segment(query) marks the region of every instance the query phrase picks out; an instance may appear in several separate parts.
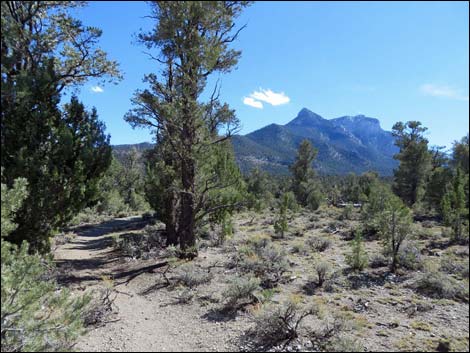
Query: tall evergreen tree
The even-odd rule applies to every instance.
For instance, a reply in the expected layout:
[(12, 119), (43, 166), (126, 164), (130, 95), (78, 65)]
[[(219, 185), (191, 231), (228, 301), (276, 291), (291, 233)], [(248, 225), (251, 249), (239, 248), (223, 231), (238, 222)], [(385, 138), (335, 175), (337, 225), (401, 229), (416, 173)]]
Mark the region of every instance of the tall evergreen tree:
[[(172, 155), (171, 160), (175, 165), (171, 167), (178, 179), (178, 213), (177, 238), (185, 257), (197, 256), (195, 231), (198, 211), (206, 202), (206, 196), (197, 196), (198, 190), (203, 195), (207, 195), (210, 190), (224, 188), (217, 176), (204, 178), (197, 174), (204, 157), (209, 150), (229, 137), (237, 126), (238, 121), (231, 110), (225, 105), (220, 104), (216, 90), (207, 104), (200, 103), (199, 99), (206, 85), (207, 76), (217, 72), (229, 72), (235, 65), (241, 53), (228, 47), (236, 39), (240, 30), (232, 34), (235, 25), (233, 21), (241, 12), (248, 2), (228, 1), (198, 2), (190, 1), (174, 2), (158, 1), (151, 2), (152, 16), (158, 23), (150, 33), (142, 33), (138, 38), (149, 48), (156, 47), (160, 49), (160, 58), (154, 58), (165, 66), (160, 80), (153, 74), (145, 76), (152, 89), (137, 92), (133, 100), (136, 107), (124, 117), (133, 126), (144, 126), (156, 129)], [(224, 205), (209, 207), (209, 210), (220, 210)], [(201, 187), (197, 187), (198, 179), (204, 179)], [(224, 135), (218, 136), (221, 129), (225, 129)], [(164, 159), (164, 165), (168, 166), (170, 161)]]
[(401, 150), (393, 157), (400, 161), (400, 165), (394, 172), (394, 181), (393, 190), (409, 207), (421, 201), (424, 195), (427, 180), (431, 166), (431, 157), (428, 148), (428, 141), (422, 134), (428, 129), (421, 126), (422, 124), (417, 121), (410, 121), (405, 124), (401, 122), (396, 123), (392, 129), (393, 136), (396, 137), (395, 143)]
[(104, 125), (98, 121), (96, 110), (87, 113), (82, 105), (74, 96), (63, 110), (59, 109), (60, 95), (64, 88), (81, 84), (91, 77), (118, 77), (117, 64), (108, 60), (105, 53), (96, 46), (101, 31), (95, 28), (83, 26), (80, 21), (74, 19), (66, 12), (78, 4), (68, 2), (30, 1), (2, 1), (1, 62), (2, 77), (1, 84), (1, 101), (2, 105), (1, 122), (1, 164), (4, 169), (2, 180), (10, 187), (16, 178), (25, 177), (28, 181), (28, 197), (16, 214), (17, 229), (10, 234), (8, 239), (17, 243), (28, 239), (33, 249), (48, 250), (48, 237), (54, 229), (65, 224), (75, 213), (96, 197), (97, 181), (109, 163), (110, 154), (109, 139), (104, 133)]
[(312, 180), (315, 174), (312, 164), (317, 155), (318, 150), (314, 148), (308, 140), (303, 140), (299, 146), (295, 162), (290, 167), (293, 176), (292, 183), (292, 189), (296, 197), (299, 204), (303, 206), (307, 206), (309, 200), (309, 194), (314, 193), (316, 185), (312, 185)]

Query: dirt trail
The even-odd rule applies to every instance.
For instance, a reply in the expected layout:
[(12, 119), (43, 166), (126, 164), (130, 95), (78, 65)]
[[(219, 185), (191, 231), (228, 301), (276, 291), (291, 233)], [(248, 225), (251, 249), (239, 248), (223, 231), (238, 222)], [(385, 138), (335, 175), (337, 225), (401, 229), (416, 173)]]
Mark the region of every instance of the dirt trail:
[(79, 291), (88, 291), (102, 286), (102, 276), (107, 276), (114, 279), (115, 288), (119, 291), (115, 302), (117, 310), (117, 321), (105, 325), (91, 330), (78, 341), (76, 348), (81, 351), (218, 351), (237, 350), (231, 342), (237, 335), (239, 323), (236, 319), (230, 323), (207, 320), (203, 318), (209, 308), (199, 305), (173, 305), (176, 293), (165, 290), (154, 291), (149, 295), (141, 295), (145, 290), (153, 285), (158, 277), (152, 270), (161, 266), (155, 260), (141, 261), (127, 261), (114, 252), (111, 247), (113, 235), (141, 230), (146, 224), (138, 217), (113, 220), (96, 225), (79, 227), (73, 230), (76, 236), (72, 241), (61, 246), (55, 251), (55, 258), (63, 274), (59, 281)]

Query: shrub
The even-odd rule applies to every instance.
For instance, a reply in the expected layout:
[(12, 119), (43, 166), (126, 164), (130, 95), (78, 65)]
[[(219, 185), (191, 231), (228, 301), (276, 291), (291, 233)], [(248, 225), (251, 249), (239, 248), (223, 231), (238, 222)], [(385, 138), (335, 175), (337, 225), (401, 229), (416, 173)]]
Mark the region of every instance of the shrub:
[(351, 248), (351, 252), (346, 255), (346, 262), (353, 270), (357, 270), (361, 271), (367, 266), (368, 262), (368, 257), (363, 245), (362, 236), (360, 231), (356, 231), (354, 240), (352, 241)]
[(76, 338), (83, 333), (83, 325), (82, 318), (86, 304), (91, 299), (87, 296), (73, 298), (68, 290), (62, 288), (58, 289), (57, 284), (51, 279), (47, 279), (47, 272), (51, 262), (36, 255), (28, 255), (28, 246), (26, 242), (19, 248), (1, 239), (1, 350), (2, 351), (61, 351), (70, 350)]
[(468, 287), (451, 277), (440, 272), (434, 271), (427, 271), (419, 276), (417, 280), (411, 286), (418, 292), (424, 295), (435, 298), (453, 299), (462, 300), (468, 300)]
[(236, 262), (240, 270), (245, 273), (251, 273), (261, 279), (261, 286), (264, 288), (272, 288), (280, 281), (283, 275), (288, 270), (288, 265), (285, 251), (279, 247), (274, 245), (269, 239), (261, 237), (250, 239), (246, 246), (240, 248), (237, 257)]
[(411, 270), (418, 270), (423, 268), (423, 262), (421, 253), (420, 249), (418, 249), (416, 245), (411, 242), (404, 242), (400, 248), (397, 255), (397, 263), (402, 267)]
[(389, 261), (387, 257), (386, 257), (382, 254), (378, 253), (380, 254), (375, 254), (372, 258), (369, 265), (370, 265), (371, 268), (377, 268), (384, 267), (389, 265)]
[(343, 210), (340, 216), (339, 215), (339, 220), (351, 220), (353, 215), (354, 209), (352, 205), (350, 204), (348, 204)]
[(254, 317), (254, 327), (248, 332), (252, 342), (258, 350), (266, 351), (275, 346), (284, 343), (284, 347), (291, 341), (299, 336), (299, 331), (302, 321), (308, 316), (317, 314), (316, 308), (309, 308), (302, 310), (294, 301), (290, 300), (280, 305), (265, 305)]
[(227, 307), (236, 308), (240, 305), (247, 304), (257, 301), (257, 296), (256, 298), (255, 291), (259, 290), (260, 280), (253, 277), (236, 277), (231, 280), (229, 285), (223, 294), (223, 297), (227, 299)]
[(192, 288), (210, 282), (213, 277), (212, 274), (201, 269), (196, 268), (195, 264), (188, 263), (180, 266), (175, 277), (176, 281), (181, 284), (187, 287)]
[(333, 242), (329, 239), (324, 237), (310, 236), (310, 237), (306, 239), (305, 244), (309, 247), (315, 251), (322, 252), (331, 247), (332, 243)]
[(467, 259), (466, 261), (462, 262), (458, 261), (455, 257), (447, 256), (446, 256), (441, 259), (440, 270), (447, 273), (452, 274), (458, 274), (463, 278), (468, 278), (469, 276), (469, 260)]
[(364, 352), (364, 347), (360, 344), (359, 344), (357, 340), (349, 337), (340, 336), (330, 340), (332, 341), (326, 346), (326, 350), (329, 352)]
[(320, 287), (328, 280), (331, 278), (332, 273), (332, 269), (330, 264), (322, 261), (315, 264), (314, 269), (317, 276), (317, 280), (316, 284)]

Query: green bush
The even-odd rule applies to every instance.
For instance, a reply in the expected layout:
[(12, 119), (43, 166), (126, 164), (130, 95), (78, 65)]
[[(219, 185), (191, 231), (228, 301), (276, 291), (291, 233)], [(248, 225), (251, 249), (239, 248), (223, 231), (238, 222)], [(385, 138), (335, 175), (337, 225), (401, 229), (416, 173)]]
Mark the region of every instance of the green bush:
[(47, 278), (47, 273), (50, 262), (45, 260), (38, 255), (28, 255), (28, 245), (25, 243), (19, 248), (1, 239), (1, 351), (62, 351), (71, 349), (76, 338), (83, 333), (82, 316), (90, 297), (84, 297), (73, 298), (68, 290), (58, 287), (54, 281)]
[(349, 266), (354, 270), (362, 271), (368, 264), (368, 257), (366, 251), (365, 251), (361, 233), (360, 231), (356, 231), (354, 240), (351, 243), (351, 252), (346, 255), (346, 261)]

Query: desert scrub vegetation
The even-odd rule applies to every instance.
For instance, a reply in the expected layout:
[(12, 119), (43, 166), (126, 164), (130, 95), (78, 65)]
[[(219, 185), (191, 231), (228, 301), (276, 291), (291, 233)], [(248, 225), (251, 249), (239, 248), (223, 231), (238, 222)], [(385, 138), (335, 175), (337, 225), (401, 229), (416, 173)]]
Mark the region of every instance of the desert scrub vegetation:
[(459, 281), (448, 275), (433, 269), (427, 269), (424, 273), (420, 274), (416, 280), (410, 285), (414, 290), (429, 297), (441, 299), (450, 299), (464, 301), (468, 302), (469, 294), (468, 281), (467, 283)]
[(314, 266), (314, 271), (316, 275), (315, 283), (318, 287), (322, 287), (325, 283), (331, 279), (333, 275), (333, 271), (332, 267), (328, 262), (324, 261), (317, 261)]
[(266, 351), (275, 346), (280, 345), (284, 348), (293, 340), (299, 337), (299, 330), (303, 320), (307, 317), (317, 314), (317, 309), (313, 306), (306, 308), (301, 308), (296, 300), (289, 300), (281, 304), (266, 304), (257, 312), (253, 316), (254, 325), (247, 333), (247, 337), (253, 348), (259, 351)]
[[(279, 304), (271, 303), (263, 305), (253, 316), (254, 326), (246, 332), (245, 338), (249, 341), (250, 348), (257, 351), (285, 351), (289, 344), (293, 341), (297, 339), (302, 343), (301, 348), (316, 351), (337, 351), (336, 348), (342, 347), (357, 348), (357, 351), (363, 351), (363, 348), (354, 340), (343, 336), (344, 332), (350, 330), (352, 326), (350, 321), (343, 314), (334, 314), (329, 317), (325, 316), (323, 305), (318, 303), (300, 304), (302, 297), (294, 296)], [(305, 324), (306, 318), (310, 318), (309, 324)], [(310, 324), (316, 322), (315, 328)]]
[(249, 304), (260, 301), (260, 297), (256, 292), (260, 290), (260, 279), (253, 277), (242, 276), (238, 277), (231, 278), (229, 283), (227, 287), (223, 293), (223, 298), (225, 298), (226, 302), (225, 306), (230, 309), (235, 310), (244, 305)]
[(198, 267), (192, 263), (186, 263), (179, 266), (176, 271), (174, 278), (175, 282), (191, 289), (203, 284), (205, 284), (211, 281), (213, 277), (213, 274), (204, 269)]
[(235, 255), (234, 264), (242, 273), (250, 273), (261, 280), (261, 286), (264, 288), (271, 288), (276, 286), (281, 280), (284, 274), (288, 271), (289, 267), (285, 250), (273, 243), (268, 237), (262, 236), (256, 236), (249, 239), (246, 244), (240, 247), (237, 254)]
[(313, 250), (313, 251), (322, 252), (331, 247), (332, 243), (333, 242), (329, 239), (325, 237), (313, 236), (309, 236), (305, 241), (305, 245), (309, 248)]

